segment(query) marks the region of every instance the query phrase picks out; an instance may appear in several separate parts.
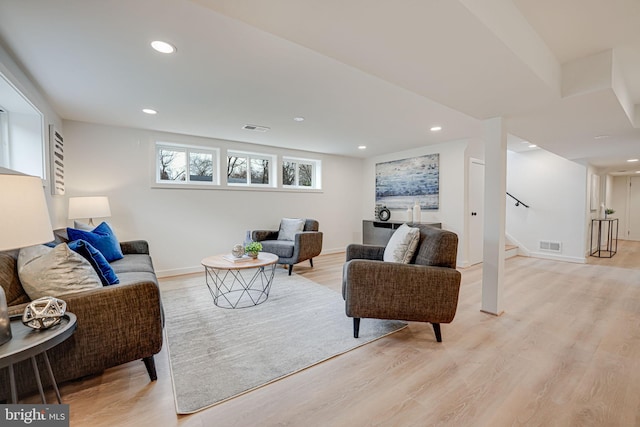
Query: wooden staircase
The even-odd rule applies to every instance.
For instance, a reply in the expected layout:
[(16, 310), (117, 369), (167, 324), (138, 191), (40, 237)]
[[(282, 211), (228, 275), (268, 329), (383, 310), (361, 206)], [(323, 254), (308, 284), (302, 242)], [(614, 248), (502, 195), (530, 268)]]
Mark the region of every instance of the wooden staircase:
[(517, 256), (518, 254), (518, 246), (510, 244), (506, 244), (505, 247), (505, 259), (506, 259)]

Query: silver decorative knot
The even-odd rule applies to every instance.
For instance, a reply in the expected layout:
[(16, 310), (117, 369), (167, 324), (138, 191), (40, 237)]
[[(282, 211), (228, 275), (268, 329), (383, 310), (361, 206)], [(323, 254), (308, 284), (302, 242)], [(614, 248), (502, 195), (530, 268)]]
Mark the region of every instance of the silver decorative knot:
[(26, 307), (22, 317), (22, 321), (25, 325), (35, 329), (46, 329), (56, 325), (59, 323), (66, 310), (66, 302), (51, 296), (46, 296), (33, 301)]
[(244, 246), (240, 244), (236, 244), (233, 248), (232, 251), (232, 255), (237, 258), (238, 258), (242, 257), (245, 253), (245, 251)]

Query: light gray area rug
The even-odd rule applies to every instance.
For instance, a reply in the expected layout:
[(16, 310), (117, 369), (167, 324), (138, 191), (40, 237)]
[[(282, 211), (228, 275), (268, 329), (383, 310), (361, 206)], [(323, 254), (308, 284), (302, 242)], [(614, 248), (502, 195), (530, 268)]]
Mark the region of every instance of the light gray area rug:
[(372, 319), (362, 322), (358, 339), (353, 338), (352, 319), (345, 316), (344, 302), (341, 295), (323, 286), (297, 275), (288, 276), (286, 271), (278, 267), (268, 300), (258, 306), (240, 309), (228, 309), (216, 307), (202, 277), (203, 285), (176, 290), (162, 291), (162, 297), (166, 318), (165, 325), (177, 414), (188, 414), (207, 408), (375, 340), (405, 327), (404, 322)]

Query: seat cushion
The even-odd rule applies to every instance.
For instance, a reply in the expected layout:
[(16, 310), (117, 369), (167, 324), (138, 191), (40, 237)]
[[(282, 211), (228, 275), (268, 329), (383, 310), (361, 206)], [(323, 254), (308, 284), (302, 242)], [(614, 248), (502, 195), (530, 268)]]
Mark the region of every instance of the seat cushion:
[(414, 254), (418, 244), (420, 236), (420, 230), (417, 228), (407, 226), (406, 224), (402, 224), (394, 233), (391, 237), (385, 249), (383, 257), (383, 261), (388, 262), (397, 262), (406, 264), (410, 262)]
[(154, 270), (151, 257), (145, 254), (127, 254), (122, 259), (111, 262), (110, 265), (120, 278), (121, 273), (134, 272), (141, 272), (154, 273)]
[(275, 254), (281, 258), (292, 258), (294, 251), (294, 242), (286, 240), (267, 240), (261, 242), (263, 246), (263, 251)]
[(130, 272), (120, 273), (119, 277), (120, 279), (120, 283), (124, 285), (130, 285), (134, 283), (152, 282), (157, 284), (157, 279), (155, 274), (151, 272), (132, 271), (134, 272)]

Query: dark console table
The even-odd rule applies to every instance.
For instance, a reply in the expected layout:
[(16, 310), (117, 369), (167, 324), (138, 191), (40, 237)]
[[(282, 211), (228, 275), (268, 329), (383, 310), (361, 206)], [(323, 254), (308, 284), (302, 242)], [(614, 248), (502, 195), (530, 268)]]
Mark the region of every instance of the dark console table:
[[(406, 223), (402, 221), (387, 221), (363, 220), (363, 244), (382, 246), (386, 246), (391, 236), (401, 225)], [(441, 223), (419, 223), (423, 225), (429, 225), (437, 228), (441, 228)], [(409, 225), (416, 225), (413, 223), (407, 223)]]
[[(605, 218), (603, 219), (592, 219), (591, 228), (591, 235), (590, 244), (591, 256), (609, 258), (613, 257), (617, 253), (618, 231), (618, 218)], [(593, 242), (594, 238), (594, 232), (597, 233), (597, 245), (594, 250)]]
[(67, 312), (62, 318), (61, 323), (48, 329), (35, 330), (23, 324), (20, 315), (11, 317), (12, 339), (0, 347), (0, 369), (8, 366), (12, 405), (18, 403), (18, 398), (13, 365), (23, 360), (31, 359), (34, 374), (42, 402), (46, 404), (42, 383), (36, 359), (36, 355), (42, 355), (59, 404), (62, 403), (60, 393), (47, 355), (47, 351), (69, 338), (75, 331), (77, 324), (77, 320), (74, 314)]

